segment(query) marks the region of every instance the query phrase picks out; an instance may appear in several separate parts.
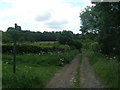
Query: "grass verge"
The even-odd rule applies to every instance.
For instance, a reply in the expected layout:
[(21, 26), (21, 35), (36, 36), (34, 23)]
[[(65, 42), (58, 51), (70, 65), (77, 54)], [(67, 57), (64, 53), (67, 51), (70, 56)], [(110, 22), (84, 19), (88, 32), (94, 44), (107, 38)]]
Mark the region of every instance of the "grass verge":
[(90, 63), (94, 69), (97, 77), (100, 77), (98, 78), (102, 81), (100, 82), (103, 82), (105, 88), (118, 88), (118, 78), (119, 80), (118, 75), (119, 77), (118, 68), (119, 64), (115, 58), (111, 58), (107, 57), (104, 55), (100, 53), (89, 51), (88, 54)]

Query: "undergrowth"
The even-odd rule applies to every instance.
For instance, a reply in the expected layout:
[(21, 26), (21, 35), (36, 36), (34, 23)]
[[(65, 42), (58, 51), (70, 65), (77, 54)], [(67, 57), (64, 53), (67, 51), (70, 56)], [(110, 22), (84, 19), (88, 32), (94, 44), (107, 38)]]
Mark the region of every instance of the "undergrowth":
[(118, 88), (118, 78), (119, 80), (118, 76), (119, 76), (118, 70), (119, 64), (117, 60), (115, 59), (117, 58), (111, 58), (107, 57), (104, 55), (100, 53), (89, 51), (88, 50), (87, 54), (89, 58), (90, 63), (94, 69), (97, 77), (99, 77), (99, 78), (103, 83), (105, 88)]

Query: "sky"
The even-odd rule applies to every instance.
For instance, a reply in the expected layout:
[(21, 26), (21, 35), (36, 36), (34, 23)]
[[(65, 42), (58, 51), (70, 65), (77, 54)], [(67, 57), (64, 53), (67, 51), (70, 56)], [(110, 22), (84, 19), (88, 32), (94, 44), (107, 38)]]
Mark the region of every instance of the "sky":
[(46, 31), (56, 31), (69, 30), (75, 33), (80, 33), (80, 31), (79, 31), (81, 23), (80, 22), (80, 18), (79, 16), (81, 11), (87, 6), (92, 6), (91, 1), (89, 0), (0, 0), (0, 30), (5, 31), (6, 31), (8, 27), (14, 27), (15, 22), (16, 23), (20, 26), (21, 26), (22, 30), (39, 31), (41, 32)]

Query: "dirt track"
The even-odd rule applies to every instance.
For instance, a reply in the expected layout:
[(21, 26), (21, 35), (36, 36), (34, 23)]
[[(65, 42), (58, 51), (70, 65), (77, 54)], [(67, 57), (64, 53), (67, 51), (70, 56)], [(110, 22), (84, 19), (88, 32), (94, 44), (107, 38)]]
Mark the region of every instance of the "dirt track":
[[(52, 79), (46, 86), (46, 88), (72, 88), (74, 77), (76, 73), (76, 70), (79, 64), (78, 64), (81, 54), (76, 55), (75, 57), (70, 64), (65, 65), (65, 67), (56, 73), (54, 77)], [(96, 78), (93, 70), (88, 61), (88, 58), (84, 55), (83, 54), (82, 62), (80, 68), (80, 79), (79, 77), (80, 81), (80, 88), (103, 88), (103, 86)]]
[(77, 66), (78, 66), (78, 62), (80, 57), (80, 54), (76, 56), (75, 57), (70, 64), (65, 65), (65, 67), (63, 67), (63, 69), (57, 72), (55, 76), (53, 78), (48, 84), (46, 87), (47, 88), (71, 88), (73, 83), (72, 82), (74, 78)]
[(80, 87), (83, 88), (103, 88), (103, 86), (96, 78), (93, 70), (88, 61), (88, 58), (84, 55), (82, 59), (82, 63), (80, 69)]

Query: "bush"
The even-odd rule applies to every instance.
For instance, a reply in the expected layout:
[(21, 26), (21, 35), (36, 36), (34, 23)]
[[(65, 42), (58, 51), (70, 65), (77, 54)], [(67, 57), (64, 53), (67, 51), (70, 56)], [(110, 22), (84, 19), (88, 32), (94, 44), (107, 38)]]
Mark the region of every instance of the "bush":
[(92, 44), (91, 42), (90, 49), (91, 50), (96, 52), (100, 51), (100, 44), (99, 46), (98, 42), (93, 42)]
[(80, 50), (82, 48), (82, 44), (80, 40), (74, 40), (73, 43), (73, 45), (75, 48)]
[(92, 41), (87, 40), (89, 41), (85, 40), (87, 41), (82, 42), (82, 45), (84, 49), (90, 49), (90, 44), (91, 46)]

